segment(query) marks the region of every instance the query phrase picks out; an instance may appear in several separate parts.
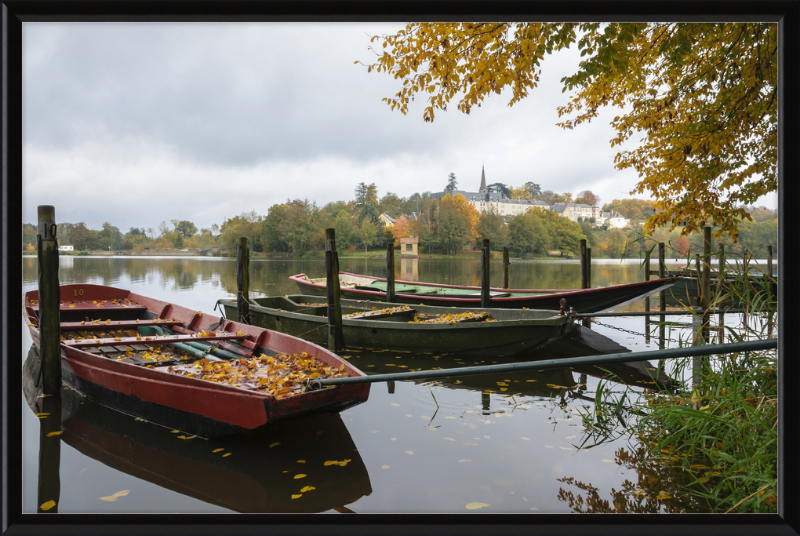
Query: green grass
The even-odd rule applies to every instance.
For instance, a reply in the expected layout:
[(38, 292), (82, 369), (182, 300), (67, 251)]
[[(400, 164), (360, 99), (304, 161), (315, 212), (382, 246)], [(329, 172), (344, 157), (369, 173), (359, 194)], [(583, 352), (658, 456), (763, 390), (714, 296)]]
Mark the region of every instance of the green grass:
[[(680, 511), (741, 512), (755, 513), (775, 512), (777, 508), (777, 351), (760, 351), (673, 360), (669, 374), (680, 381), (674, 390), (643, 393), (628, 389), (623, 393), (610, 393), (603, 382), (597, 387), (594, 411), (584, 411), (583, 420), (588, 432), (585, 442), (590, 438), (599, 443), (626, 435), (632, 448), (617, 454), (617, 462), (636, 469), (637, 473), (654, 476), (640, 479), (639, 489), (631, 489), (633, 501), (619, 503), (625, 511), (650, 511), (636, 509), (647, 506), (647, 501), (665, 501)], [(777, 330), (776, 299), (771, 285), (760, 279), (754, 281), (746, 276), (751, 268), (742, 263), (737, 268), (741, 274), (719, 289), (711, 301), (711, 309), (731, 298), (742, 304), (749, 320), (746, 327), (712, 327), (725, 342), (770, 338)], [(680, 345), (703, 343), (688, 337)]]

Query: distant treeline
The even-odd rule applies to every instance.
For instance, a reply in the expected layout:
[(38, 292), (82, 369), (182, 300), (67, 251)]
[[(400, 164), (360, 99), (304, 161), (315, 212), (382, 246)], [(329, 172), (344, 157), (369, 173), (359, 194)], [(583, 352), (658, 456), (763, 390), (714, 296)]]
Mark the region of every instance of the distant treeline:
[[(680, 227), (672, 231), (659, 227), (650, 238), (643, 239), (640, 221), (652, 213), (652, 201), (633, 199), (614, 200), (602, 209), (616, 211), (631, 221), (631, 226), (624, 229), (608, 229), (588, 221), (573, 222), (551, 210), (534, 208), (509, 218), (495, 213), (480, 214), (460, 193), (432, 199), (430, 192), (416, 193), (406, 199), (390, 192), (379, 199), (376, 186), (362, 183), (356, 188), (354, 200), (333, 202), (320, 206), (307, 199), (294, 199), (269, 207), (264, 215), (253, 210), (227, 219), (221, 224), (199, 229), (189, 220), (171, 220), (171, 226), (164, 221), (157, 228), (133, 227), (124, 233), (107, 221), (99, 230), (89, 229), (84, 222), (58, 224), (59, 244), (73, 245), (76, 251), (109, 250), (143, 250), (147, 248), (223, 248), (233, 252), (239, 237), (246, 236), (254, 252), (291, 253), (295, 256), (318, 257), (325, 247), (324, 228), (336, 228), (338, 249), (384, 247), (388, 238), (418, 237), (422, 253), (454, 254), (460, 249), (478, 244), (481, 239), (488, 238), (496, 251), (506, 246), (520, 256), (539, 256), (556, 249), (566, 255), (577, 255), (580, 240), (586, 238), (594, 256), (602, 258), (638, 257), (656, 241), (670, 244), (670, 256), (677, 257), (703, 251), (700, 237), (696, 235), (680, 236)], [(736, 243), (726, 236), (715, 241), (724, 244), (729, 252), (742, 253), (746, 248), (759, 257), (765, 257), (767, 245), (777, 245), (777, 211), (761, 207), (747, 209), (754, 221), (744, 221), (739, 226), (740, 234)], [(35, 250), (36, 225), (24, 224), (23, 238), (26, 249)], [(533, 182), (526, 187), (510, 188), (510, 192), (541, 198)], [(586, 191), (576, 201), (586, 198), (598, 202), (599, 198)], [(380, 215), (384, 213), (395, 221), (388, 227)], [(572, 199), (572, 194), (555, 194), (556, 200)]]

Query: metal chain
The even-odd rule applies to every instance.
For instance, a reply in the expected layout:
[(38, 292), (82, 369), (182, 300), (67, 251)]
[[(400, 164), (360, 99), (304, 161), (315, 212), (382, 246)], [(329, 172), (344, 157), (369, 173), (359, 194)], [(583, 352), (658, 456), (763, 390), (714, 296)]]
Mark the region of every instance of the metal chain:
[[(643, 333), (637, 332), (623, 328), (603, 323), (595, 320), (593, 323), (598, 325), (604, 327), (616, 330), (630, 334), (642, 337), (647, 337), (647, 335)], [(665, 342), (673, 342), (677, 343), (681, 341), (668, 338), (664, 338)], [(649, 336), (653, 338), (653, 335)]]

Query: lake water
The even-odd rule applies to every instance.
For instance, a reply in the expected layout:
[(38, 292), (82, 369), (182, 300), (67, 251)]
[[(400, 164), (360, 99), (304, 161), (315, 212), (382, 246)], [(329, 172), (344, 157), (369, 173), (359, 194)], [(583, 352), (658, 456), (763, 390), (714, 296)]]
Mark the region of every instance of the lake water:
[[(660, 476), (634, 462), (627, 453), (635, 451), (623, 438), (591, 447), (577, 410), (594, 406), (594, 394), (603, 371), (568, 369), (469, 377), (444, 382), (373, 384), (368, 402), (338, 414), (326, 414), (290, 420), (250, 434), (212, 440), (181, 439), (171, 431), (98, 406), (66, 392), (60, 439), (60, 482), (56, 489), (58, 513), (207, 513), (230, 512), (429, 513), (565, 513), (588, 510), (613, 512), (615, 503), (637, 499), (631, 492), (641, 487), (658, 490)], [(236, 297), (235, 260), (210, 258), (61, 257), (60, 284), (85, 283), (114, 286), (211, 314), (217, 299)], [(287, 276), (299, 273), (323, 277), (324, 261), (252, 260), (251, 293), (256, 296), (299, 293)], [(510, 264), (510, 288), (580, 288), (578, 261), (518, 261)], [(351, 363), (368, 373), (395, 372), (398, 366), (419, 369), (494, 362), (490, 360), (402, 353), (345, 351)], [(397, 262), (397, 279), (479, 285), (479, 261), (423, 260)], [(39, 505), (40, 420), (26, 405), (23, 409), (23, 506), (26, 513), (36, 512)], [(658, 350), (655, 339), (646, 339), (643, 317), (612, 317), (592, 326), (592, 330), (633, 351)], [(592, 268), (592, 286), (605, 286), (644, 280), (638, 261), (594, 261)], [(340, 260), (342, 271), (384, 276), (385, 260)], [(667, 499), (647, 502), (649, 511), (694, 511), (692, 504)], [(37, 288), (37, 260), (24, 257), (23, 291)], [(666, 336), (672, 340), (688, 336), (690, 317), (667, 317), (675, 323)], [(492, 285), (501, 285), (501, 265), (493, 262)], [(26, 327), (23, 331), (24, 361), (32, 344)], [(620, 309), (626, 312), (644, 310), (644, 301)], [(623, 390), (621, 384), (610, 382), (606, 388)], [(665, 488), (681, 478), (672, 474)]]

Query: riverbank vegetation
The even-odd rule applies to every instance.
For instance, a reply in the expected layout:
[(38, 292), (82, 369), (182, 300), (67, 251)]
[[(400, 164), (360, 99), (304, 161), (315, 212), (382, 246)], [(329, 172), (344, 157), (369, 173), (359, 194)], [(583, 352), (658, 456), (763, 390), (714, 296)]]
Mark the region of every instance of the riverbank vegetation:
[[(575, 481), (562, 481), (587, 493), (587, 498), (562, 489), (563, 498), (584, 511), (657, 511), (660, 504), (668, 511), (755, 512), (775, 512), (777, 507), (777, 451), (778, 431), (777, 354), (775, 350), (678, 359), (662, 364), (675, 381), (673, 388), (644, 393), (630, 389), (612, 393), (603, 382), (597, 389), (594, 408), (584, 407), (583, 419), (587, 430), (585, 440), (600, 443), (619, 437), (628, 437), (629, 448), (616, 451), (615, 463), (636, 470), (638, 482), (627, 482), (609, 501), (591, 494), (591, 485)], [(726, 315), (724, 323), (714, 322), (714, 315), (696, 317), (703, 324), (690, 335), (677, 338), (677, 346), (770, 338), (777, 333), (777, 304), (774, 279), (759, 275), (767, 270), (728, 257), (740, 268), (718, 287), (711, 303), (712, 308), (735, 302), (745, 314)], [(758, 270), (759, 276), (748, 275)]]
[[(239, 236), (247, 236), (253, 253), (300, 258), (319, 256), (325, 245), (324, 228), (336, 228), (338, 250), (345, 256), (360, 256), (373, 248), (384, 249), (387, 238), (418, 237), (422, 255), (469, 256), (469, 250), (478, 247), (482, 238), (489, 238), (493, 250), (500, 251), (506, 245), (515, 258), (544, 258), (551, 254), (568, 256), (577, 254), (580, 239), (586, 238), (594, 258), (641, 258), (647, 247), (640, 239), (644, 230), (641, 219), (652, 213), (652, 202), (634, 199), (614, 200), (603, 207), (618, 212), (633, 223), (622, 229), (594, 225), (590, 220), (572, 221), (550, 210), (534, 209), (512, 216), (503, 216), (496, 213), (480, 214), (459, 194), (432, 200), (429, 192), (416, 193), (406, 199), (389, 192), (378, 200), (375, 185), (367, 189), (367, 195), (359, 194), (360, 185), (353, 200), (330, 203), (320, 207), (308, 199), (296, 199), (271, 206), (264, 215), (253, 210), (227, 219), (221, 224), (199, 229), (189, 220), (171, 220), (171, 226), (164, 221), (156, 228), (132, 227), (125, 233), (108, 221), (98, 230), (89, 229), (84, 222), (58, 224), (59, 243), (73, 245), (76, 251), (144, 251), (148, 249), (205, 249), (234, 251)], [(764, 208), (747, 207), (747, 213), (753, 219), (739, 223), (739, 235), (736, 242), (725, 236), (716, 240), (729, 251), (742, 253), (747, 249), (760, 258), (766, 257), (766, 246), (775, 244), (777, 236), (777, 211)], [(702, 252), (702, 240), (698, 232), (683, 236), (681, 227), (670, 230), (664, 226), (655, 228), (651, 236), (657, 241), (669, 243), (678, 256)], [(23, 242), (27, 250), (35, 251), (36, 229), (35, 224), (23, 224)], [(388, 228), (380, 214), (386, 214), (395, 221)], [(530, 197), (532, 188), (511, 188)], [(535, 195), (552, 199), (552, 192), (546, 191)], [(564, 193), (554, 199), (570, 198), (572, 194)], [(586, 196), (596, 197), (590, 192), (581, 192)]]

